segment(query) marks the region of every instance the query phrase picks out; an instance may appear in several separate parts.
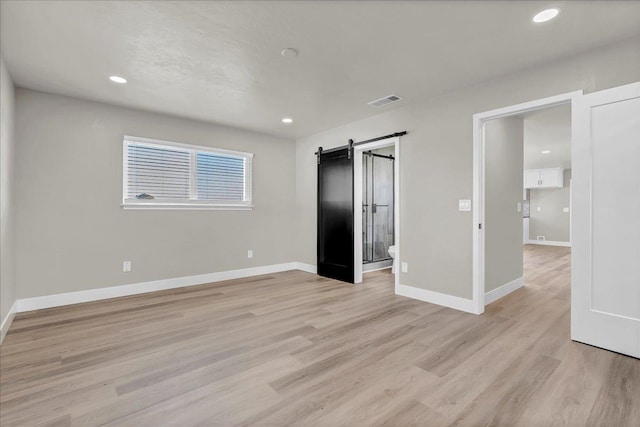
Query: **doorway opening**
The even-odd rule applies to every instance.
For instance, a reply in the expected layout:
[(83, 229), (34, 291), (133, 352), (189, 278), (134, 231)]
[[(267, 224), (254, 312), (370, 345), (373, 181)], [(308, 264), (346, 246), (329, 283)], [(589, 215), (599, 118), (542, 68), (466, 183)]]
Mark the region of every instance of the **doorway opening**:
[[(485, 274), (487, 266), (487, 203), (486, 184), (487, 172), (485, 139), (488, 125), (491, 120), (510, 117), (564, 104), (571, 104), (571, 143), (570, 236), (571, 250), (570, 297), (570, 340), (640, 358), (640, 312), (639, 295), (640, 271), (637, 267), (637, 255), (640, 251), (640, 228), (637, 213), (640, 208), (639, 187), (640, 177), (638, 136), (640, 132), (640, 81), (587, 94), (578, 91), (474, 115), (473, 120), (474, 175), (473, 248), (473, 306), (475, 314), (483, 314), (487, 300)], [(530, 299), (521, 308), (545, 309), (556, 303), (554, 299), (543, 301)], [(538, 173), (526, 177), (531, 185), (543, 185), (548, 177)], [(558, 274), (555, 268), (541, 281), (552, 280)], [(569, 248), (546, 246), (560, 250)], [(535, 205), (531, 196), (530, 208)]]
[(557, 306), (568, 316), (570, 304), (571, 251), (570, 244), (571, 123), (571, 108), (570, 103), (488, 121), (485, 125), (485, 224), (485, 306), (497, 301), (494, 309), (505, 310), (506, 315), (521, 316), (524, 308), (514, 309), (514, 298), (523, 301), (517, 294), (510, 298), (502, 298), (524, 286), (530, 291), (525, 298), (549, 305), (549, 299), (564, 303)]
[(394, 197), (393, 185), (394, 177), (395, 148), (392, 146), (372, 150), (364, 151), (362, 156), (363, 164), (362, 208), (363, 234), (363, 272), (392, 268), (395, 241), (393, 217)]
[[(383, 237), (378, 239), (373, 238), (368, 243), (374, 246), (371, 262), (375, 262), (376, 251), (381, 258), (385, 249), (390, 257), (400, 258), (399, 195), (399, 137), (407, 133), (404, 131), (359, 142), (349, 141), (349, 145), (325, 150), (321, 146), (316, 153), (318, 168), (318, 210), (317, 271), (319, 275), (350, 283), (361, 283), (364, 260), (363, 253), (366, 246), (363, 240), (363, 223), (368, 224), (362, 212), (363, 200), (363, 187), (365, 183), (363, 168), (363, 156), (375, 155), (373, 151), (392, 146), (393, 154), (378, 155), (373, 157), (387, 157), (379, 164), (386, 165), (386, 176), (393, 175), (393, 183), (385, 186), (387, 195), (378, 191), (378, 199), (383, 201), (387, 210), (386, 221), (382, 222), (369, 219), (371, 224), (386, 224), (380, 233)], [(399, 280), (397, 275), (389, 280), (397, 294)], [(392, 186), (393, 196), (389, 195)], [(393, 169), (388, 169), (391, 162)], [(380, 244), (376, 249), (377, 239)]]
[[(395, 274), (394, 260), (399, 258), (399, 137), (395, 137), (360, 145), (354, 147), (354, 283), (363, 283), (363, 272), (371, 275)], [(392, 282), (397, 286), (399, 274), (394, 275)]]
[(571, 229), (570, 212), (572, 171), (571, 154), (571, 107), (569, 103), (528, 113), (522, 115), (524, 139), (523, 212), (523, 244), (528, 245), (536, 245), (566, 247), (571, 247)]
[[(583, 91), (569, 93), (474, 115), (474, 198), (476, 206), (473, 210), (473, 302), (476, 315), (483, 313), (486, 305), (499, 299), (523, 286), (525, 275), (530, 275), (537, 262), (555, 258), (556, 254), (546, 253), (560, 250), (569, 253), (570, 249), (560, 246), (570, 246), (571, 204), (563, 196), (569, 191), (571, 158), (571, 112), (573, 104)], [(547, 136), (536, 142), (536, 122), (552, 122), (549, 116), (560, 122), (569, 118), (569, 123), (563, 123), (569, 133), (567, 146), (543, 146), (552, 143)], [(529, 145), (525, 142), (525, 121), (528, 121), (528, 134)]]

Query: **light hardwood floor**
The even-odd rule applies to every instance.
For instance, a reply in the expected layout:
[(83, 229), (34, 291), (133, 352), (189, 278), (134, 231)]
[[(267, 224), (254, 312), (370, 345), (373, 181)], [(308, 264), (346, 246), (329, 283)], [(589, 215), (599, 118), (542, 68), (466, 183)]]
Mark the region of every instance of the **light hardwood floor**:
[(301, 272), (290, 272), (22, 314), (16, 318), (0, 350), (0, 419), (2, 426), (68, 425), (81, 426), (301, 425), (339, 426), (356, 425), (409, 426), (486, 425), (523, 426), (640, 426), (640, 360), (569, 341), (570, 249), (529, 245), (525, 250), (525, 287), (490, 305), (481, 317), (393, 295), (392, 277), (387, 271), (368, 274), (365, 284), (353, 286)]

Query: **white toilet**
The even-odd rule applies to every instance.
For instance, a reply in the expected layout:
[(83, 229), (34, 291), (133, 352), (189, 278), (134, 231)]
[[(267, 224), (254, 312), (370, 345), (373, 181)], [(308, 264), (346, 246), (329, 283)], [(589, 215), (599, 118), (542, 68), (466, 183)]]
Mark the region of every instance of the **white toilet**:
[(395, 274), (396, 268), (395, 249), (395, 245), (391, 245), (393, 246), (389, 246), (388, 251), (389, 254), (392, 259), (393, 259), (392, 264), (392, 274)]

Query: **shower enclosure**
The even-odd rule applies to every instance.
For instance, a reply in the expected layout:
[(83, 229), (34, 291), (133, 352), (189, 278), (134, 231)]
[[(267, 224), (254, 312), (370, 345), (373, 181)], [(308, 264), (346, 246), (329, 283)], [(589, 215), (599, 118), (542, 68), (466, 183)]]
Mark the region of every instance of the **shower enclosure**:
[(391, 260), (388, 252), (389, 246), (393, 245), (395, 240), (394, 235), (394, 159), (393, 155), (379, 153), (389, 150), (383, 149), (379, 150), (363, 152), (363, 203), (362, 207), (363, 223), (363, 264)]

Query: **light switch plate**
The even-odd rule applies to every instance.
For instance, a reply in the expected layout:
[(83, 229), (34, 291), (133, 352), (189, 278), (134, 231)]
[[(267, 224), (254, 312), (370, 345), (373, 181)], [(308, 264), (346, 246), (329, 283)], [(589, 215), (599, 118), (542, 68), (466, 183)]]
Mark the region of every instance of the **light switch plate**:
[(459, 200), (459, 211), (471, 211), (471, 200), (467, 199), (461, 199), (463, 200)]
[(406, 262), (402, 262), (401, 264), (401, 268), (403, 273), (407, 273), (408, 271), (408, 263)]
[(539, 205), (536, 209), (537, 212), (541, 212), (542, 209)]
[(517, 212), (521, 212), (522, 210), (522, 202), (517, 202)]
[(569, 211), (569, 209), (570, 208), (567, 207), (563, 208), (563, 212), (566, 213), (570, 212)]
[(123, 272), (130, 272), (131, 270), (131, 261), (124, 261), (123, 264)]

